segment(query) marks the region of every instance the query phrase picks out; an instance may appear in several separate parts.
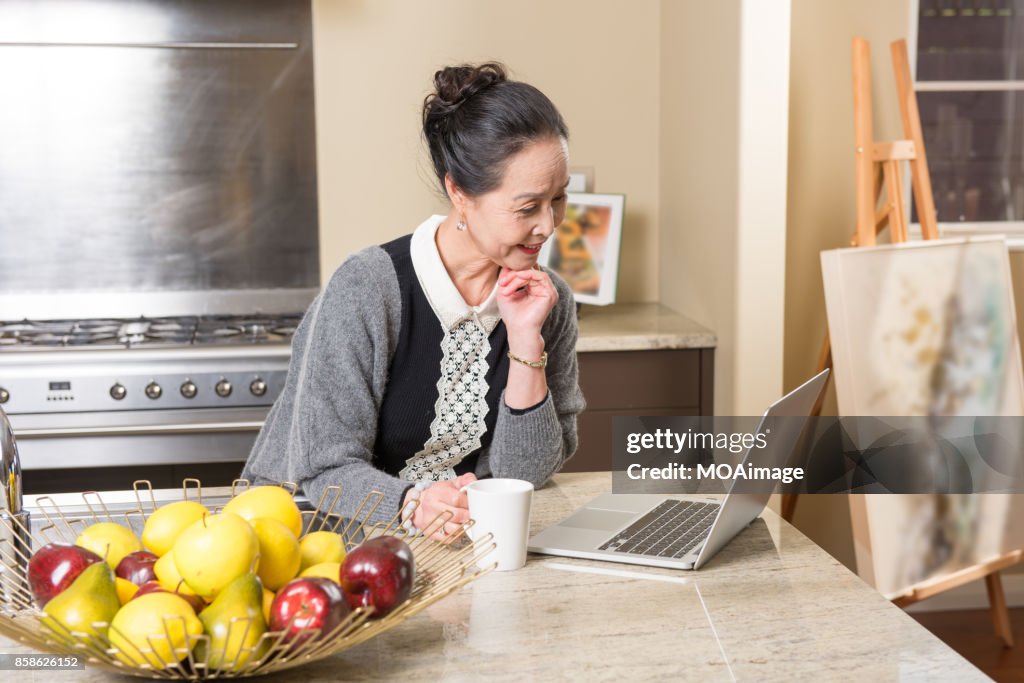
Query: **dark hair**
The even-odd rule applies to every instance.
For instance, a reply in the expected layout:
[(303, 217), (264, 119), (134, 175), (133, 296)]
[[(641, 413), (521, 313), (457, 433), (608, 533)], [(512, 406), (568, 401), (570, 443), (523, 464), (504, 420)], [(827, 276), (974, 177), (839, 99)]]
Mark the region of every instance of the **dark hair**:
[(425, 98), (423, 106), (423, 133), (428, 145), (434, 169), (444, 193), (446, 174), (450, 176), (454, 184), (469, 196), (477, 196), (500, 186), (508, 160), (532, 141), (549, 137), (568, 139), (567, 127), (555, 106), (540, 90), (526, 83), (509, 80), (504, 66), (493, 61), (477, 66), (465, 65), (445, 67), (434, 74), (435, 91)]

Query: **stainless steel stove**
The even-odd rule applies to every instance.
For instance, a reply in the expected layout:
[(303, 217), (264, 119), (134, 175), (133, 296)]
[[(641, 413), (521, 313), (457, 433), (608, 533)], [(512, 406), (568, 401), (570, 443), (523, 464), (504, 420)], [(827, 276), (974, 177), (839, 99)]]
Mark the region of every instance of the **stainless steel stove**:
[(0, 322), (0, 403), (9, 416), (21, 446), (22, 463), (25, 470), (244, 461), (268, 411), (284, 385), (290, 356), (290, 340), (302, 315), (264, 316), (195, 316), (156, 318)]

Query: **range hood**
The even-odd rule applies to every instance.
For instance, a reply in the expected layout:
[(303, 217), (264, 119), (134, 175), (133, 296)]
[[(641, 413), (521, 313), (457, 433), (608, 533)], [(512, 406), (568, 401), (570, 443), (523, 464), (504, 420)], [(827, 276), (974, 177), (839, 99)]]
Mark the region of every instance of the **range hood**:
[(75, 0), (7, 0), (0, 4), (0, 71), (5, 74), (0, 127), (0, 319), (160, 316), (214, 313), (277, 313), (303, 310), (319, 288), (319, 266), (311, 9), (309, 0), (262, 0), (258, 3), (223, 0)]

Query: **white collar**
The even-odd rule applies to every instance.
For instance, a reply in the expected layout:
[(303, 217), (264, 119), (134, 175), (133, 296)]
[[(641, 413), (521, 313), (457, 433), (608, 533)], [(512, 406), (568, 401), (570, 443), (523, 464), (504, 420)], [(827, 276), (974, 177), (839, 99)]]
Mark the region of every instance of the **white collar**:
[(446, 331), (451, 330), (457, 325), (467, 319), (475, 319), (489, 335), (500, 320), (497, 304), (497, 282), (485, 301), (480, 306), (468, 306), (452, 281), (442, 261), (435, 241), (438, 228), (446, 217), (442, 215), (433, 215), (416, 228), (412, 236), (410, 249), (413, 266), (420, 285), (430, 305)]

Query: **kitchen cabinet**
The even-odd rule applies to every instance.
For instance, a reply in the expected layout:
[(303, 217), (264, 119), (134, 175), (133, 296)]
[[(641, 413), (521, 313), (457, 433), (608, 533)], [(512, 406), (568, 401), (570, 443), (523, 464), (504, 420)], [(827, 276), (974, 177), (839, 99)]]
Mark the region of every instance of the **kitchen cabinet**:
[(588, 406), (578, 419), (579, 448), (563, 472), (607, 471), (612, 468), (612, 429), (614, 416), (692, 416), (713, 414), (714, 349), (717, 339), (712, 332), (658, 304), (621, 304), (600, 309), (585, 308), (580, 319), (580, 338), (578, 348), (580, 385)]

